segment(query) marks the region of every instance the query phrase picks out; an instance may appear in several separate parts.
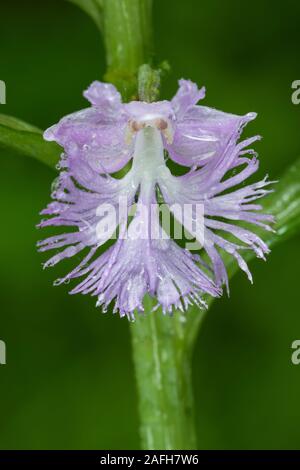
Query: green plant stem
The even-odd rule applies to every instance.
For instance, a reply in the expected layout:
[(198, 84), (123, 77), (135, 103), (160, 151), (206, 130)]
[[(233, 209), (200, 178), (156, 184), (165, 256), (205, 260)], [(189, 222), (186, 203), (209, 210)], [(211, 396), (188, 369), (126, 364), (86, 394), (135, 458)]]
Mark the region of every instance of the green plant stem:
[[(194, 421), (194, 409), (191, 370), (191, 349), (185, 347), (185, 331), (186, 323), (184, 315), (178, 312), (172, 317), (163, 314), (160, 309), (151, 313), (153, 303), (148, 296), (145, 300), (145, 315), (137, 315), (135, 322), (131, 324), (131, 330), (133, 349), (133, 353), (139, 396), (139, 410), (141, 422), (140, 429), (143, 449), (164, 449), (168, 450), (183, 449), (197, 449)], [(197, 313), (201, 316), (201, 312)]]
[(152, 52), (152, 23), (151, 18), (152, 0), (103, 0), (104, 35), (106, 48), (107, 64), (107, 72), (105, 76), (106, 80), (116, 85), (121, 90), (124, 99), (137, 98), (137, 74), (139, 68), (142, 64), (151, 62)]

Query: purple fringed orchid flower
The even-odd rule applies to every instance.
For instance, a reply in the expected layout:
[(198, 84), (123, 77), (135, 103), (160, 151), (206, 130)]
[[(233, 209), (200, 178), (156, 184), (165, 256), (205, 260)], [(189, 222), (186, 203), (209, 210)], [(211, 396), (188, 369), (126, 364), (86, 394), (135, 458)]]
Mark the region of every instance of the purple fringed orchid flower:
[[(45, 267), (51, 266), (86, 249), (81, 263), (63, 279), (56, 280), (55, 285), (80, 277), (84, 278), (71, 293), (91, 294), (97, 297), (97, 305), (105, 309), (114, 300), (114, 311), (133, 319), (134, 310), (143, 311), (143, 299), (146, 293), (156, 297), (164, 312), (172, 312), (173, 307), (184, 310), (191, 304), (206, 306), (203, 295), (221, 296), (223, 284), (228, 287), (228, 275), (220, 252), (226, 252), (233, 256), (251, 281), (251, 275), (242, 254), (247, 249), (253, 250), (260, 259), (269, 251), (267, 245), (254, 233), (241, 225), (240, 221), (271, 229), (272, 216), (260, 213), (261, 206), (253, 202), (270, 191), (264, 188), (270, 183), (267, 179), (235, 189), (258, 169), (256, 154), (248, 148), (259, 136), (238, 142), (242, 128), (257, 116), (253, 112), (240, 117), (196, 104), (205, 96), (205, 90), (186, 80), (180, 80), (178, 92), (172, 100), (150, 103), (134, 101), (123, 104), (119, 93), (113, 85), (95, 82), (83, 93), (92, 106), (64, 118), (44, 133), (45, 140), (55, 141), (64, 148), (60, 166), (62, 170), (52, 196), (53, 200), (42, 213), (53, 217), (41, 222), (39, 226), (74, 226), (77, 230), (49, 238), (39, 243), (39, 250), (63, 249), (45, 263)], [(201, 244), (208, 261), (204, 262), (201, 257), (180, 246), (161, 228), (158, 210), (146, 215), (141, 209), (157, 202), (158, 191), (176, 219), (178, 214), (171, 207), (182, 207), (186, 204), (202, 204), (204, 213), (202, 234), (193, 233)], [(175, 162), (187, 168), (187, 173), (179, 177), (172, 174), (166, 163), (167, 155)], [(106, 231), (99, 228), (104, 219), (103, 211), (98, 209), (107, 205), (114, 207), (119, 217), (105, 217)], [(128, 208), (137, 201), (136, 214), (130, 219), (121, 214), (120, 201), (124, 201)], [(118, 239), (104, 251), (100, 249), (118, 229)], [(113, 175), (131, 162), (131, 167), (122, 179)], [(141, 224), (145, 229), (142, 236), (133, 236)], [(163, 237), (152, 237), (153, 229), (162, 231)], [(188, 224), (194, 216), (193, 210), (182, 224)]]

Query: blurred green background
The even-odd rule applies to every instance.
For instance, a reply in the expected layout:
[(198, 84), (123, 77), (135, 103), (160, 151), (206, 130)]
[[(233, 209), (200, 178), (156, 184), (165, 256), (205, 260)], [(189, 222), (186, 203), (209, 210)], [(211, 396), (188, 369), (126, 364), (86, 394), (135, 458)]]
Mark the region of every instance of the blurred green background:
[[(52, 281), (65, 271), (64, 266), (44, 272), (40, 265), (47, 257), (36, 253), (35, 242), (45, 235), (35, 229), (39, 212), (47, 203), (55, 172), (35, 161), (1, 151), (0, 196), (2, 226), (0, 247), (1, 265), (1, 299), (0, 338), (7, 343), (7, 366), (0, 366), (0, 449), (133, 449), (139, 447), (137, 405), (128, 321), (102, 313), (94, 307), (94, 300), (83, 296), (67, 296), (68, 286), (53, 288)], [(300, 366), (291, 365), (291, 342), (300, 338), (299, 285), (299, 236), (274, 250), (266, 263), (253, 261), (254, 287), (241, 272), (231, 281), (231, 297), (216, 302), (206, 318), (197, 343), (194, 359), (194, 379), (199, 449), (300, 449)], [(300, 78), (300, 3), (290, 0), (275, 2), (259, 0), (243, 3), (237, 0), (156, 0), (154, 8), (154, 24), (157, 58), (170, 60), (172, 71), (163, 88), (163, 98), (169, 98), (176, 91), (176, 80), (184, 76), (208, 87), (205, 104), (233, 113), (258, 112), (258, 117), (247, 132), (251, 134), (260, 133), (265, 138), (256, 146), (261, 158), (260, 177), (268, 171), (273, 180), (300, 154), (299, 124), (300, 107), (291, 103), (291, 82)], [(85, 106), (81, 91), (95, 79), (100, 79), (106, 69), (103, 44), (93, 23), (84, 13), (64, 0), (38, 1), (2, 0), (0, 8), (0, 78), (7, 84), (7, 105), (0, 105), (0, 112), (16, 116), (42, 128), (48, 127), (62, 116)]]

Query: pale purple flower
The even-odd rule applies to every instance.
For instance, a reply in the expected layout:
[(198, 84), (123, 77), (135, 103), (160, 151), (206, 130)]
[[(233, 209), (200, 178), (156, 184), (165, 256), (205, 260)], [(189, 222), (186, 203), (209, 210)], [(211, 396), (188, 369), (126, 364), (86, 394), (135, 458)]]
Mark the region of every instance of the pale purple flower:
[[(84, 250), (80, 264), (63, 279), (56, 280), (56, 285), (82, 276), (81, 282), (71, 293), (91, 294), (97, 297), (97, 304), (105, 309), (114, 300), (114, 311), (132, 318), (135, 311), (143, 311), (143, 299), (146, 293), (156, 298), (164, 312), (172, 312), (173, 307), (185, 310), (192, 302), (204, 307), (203, 294), (220, 297), (223, 285), (228, 286), (228, 278), (221, 252), (231, 254), (251, 281), (251, 275), (242, 254), (247, 250), (253, 250), (258, 258), (263, 258), (269, 251), (267, 246), (255, 233), (241, 225), (252, 224), (271, 230), (272, 216), (260, 213), (261, 206), (253, 202), (270, 191), (264, 188), (270, 183), (265, 179), (260, 182), (236, 188), (258, 170), (258, 160), (250, 145), (257, 140), (258, 136), (238, 142), (242, 128), (257, 116), (253, 112), (240, 117), (196, 104), (205, 96), (205, 90), (186, 80), (180, 80), (178, 92), (172, 100), (149, 103), (135, 101), (123, 104), (119, 93), (113, 85), (95, 82), (83, 93), (93, 106), (65, 117), (44, 133), (45, 140), (54, 140), (65, 149), (60, 165), (62, 170), (52, 194), (53, 202), (41, 213), (53, 217), (41, 222), (40, 226), (68, 226), (76, 229), (39, 242), (40, 251), (61, 249), (44, 266), (51, 266)], [(150, 228), (159, 229), (159, 213), (141, 217), (141, 207), (156, 203), (158, 192), (177, 218), (173, 205), (202, 204), (204, 209), (204, 228), (201, 241), (203, 247), (197, 255), (182, 247), (163, 231), (163, 238), (152, 238)], [(129, 207), (137, 201), (137, 214), (128, 221), (126, 216), (109, 219), (109, 231), (98, 231), (104, 216), (99, 208), (109, 203), (120, 216), (120, 199)], [(168, 157), (188, 170), (183, 176), (173, 176), (166, 163)], [(146, 236), (136, 237), (130, 235), (140, 223), (147, 227)], [(122, 178), (112, 175), (131, 161), (131, 167)], [(117, 229), (119, 236), (107, 249), (103, 247)], [(208, 260), (203, 261), (202, 252)]]

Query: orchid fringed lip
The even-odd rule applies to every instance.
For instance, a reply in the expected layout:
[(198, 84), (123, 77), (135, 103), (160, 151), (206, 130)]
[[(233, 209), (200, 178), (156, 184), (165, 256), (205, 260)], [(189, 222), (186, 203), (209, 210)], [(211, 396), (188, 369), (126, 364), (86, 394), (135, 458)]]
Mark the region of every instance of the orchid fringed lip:
[[(122, 103), (121, 96), (113, 85), (96, 81), (83, 93), (92, 106), (63, 118), (44, 133), (44, 138), (49, 141), (56, 141), (63, 149), (60, 165), (61, 170), (52, 195), (53, 200), (42, 213), (48, 217), (39, 226), (67, 226), (66, 232), (39, 242), (39, 251), (56, 250), (55, 255), (45, 263), (45, 267), (53, 266), (63, 259), (72, 257), (82, 252), (82, 261), (68, 274), (54, 283), (59, 284), (81, 277), (80, 283), (70, 292), (96, 295), (98, 305), (105, 311), (111, 303), (115, 312), (134, 319), (134, 312), (143, 311), (143, 300), (146, 293), (157, 299), (157, 306), (170, 313), (175, 309), (185, 310), (192, 304), (205, 307), (204, 295), (220, 297), (224, 286), (228, 288), (228, 276), (222, 256), (229, 253), (252, 281), (251, 275), (243, 255), (249, 250), (254, 251), (257, 257), (264, 259), (269, 250), (265, 242), (250, 229), (256, 225), (271, 231), (272, 215), (261, 213), (261, 206), (255, 201), (271, 191), (267, 187), (270, 183), (267, 179), (247, 185), (243, 182), (256, 172), (259, 164), (256, 153), (250, 147), (260, 136), (240, 140), (241, 131), (245, 125), (256, 117), (255, 112), (239, 116), (196, 104), (205, 97), (205, 90), (186, 80), (180, 80), (178, 91), (171, 101)], [(192, 252), (172, 238), (161, 225), (159, 210), (150, 210), (158, 201), (158, 194), (168, 206), (171, 214), (178, 220), (178, 208), (199, 206), (203, 208), (200, 227), (193, 234), (201, 245), (198, 251)], [(187, 170), (180, 177), (172, 173), (172, 165), (167, 164), (169, 159)], [(180, 222), (190, 226), (196, 214), (193, 208)], [(136, 204), (135, 213), (130, 217), (126, 216), (120, 202), (128, 208)], [(118, 217), (106, 214), (104, 207), (113, 207)], [(126, 167), (130, 167), (122, 177), (114, 175)], [(108, 243), (114, 233), (118, 234), (113, 243)], [(153, 238), (153, 231), (163, 235)]]

